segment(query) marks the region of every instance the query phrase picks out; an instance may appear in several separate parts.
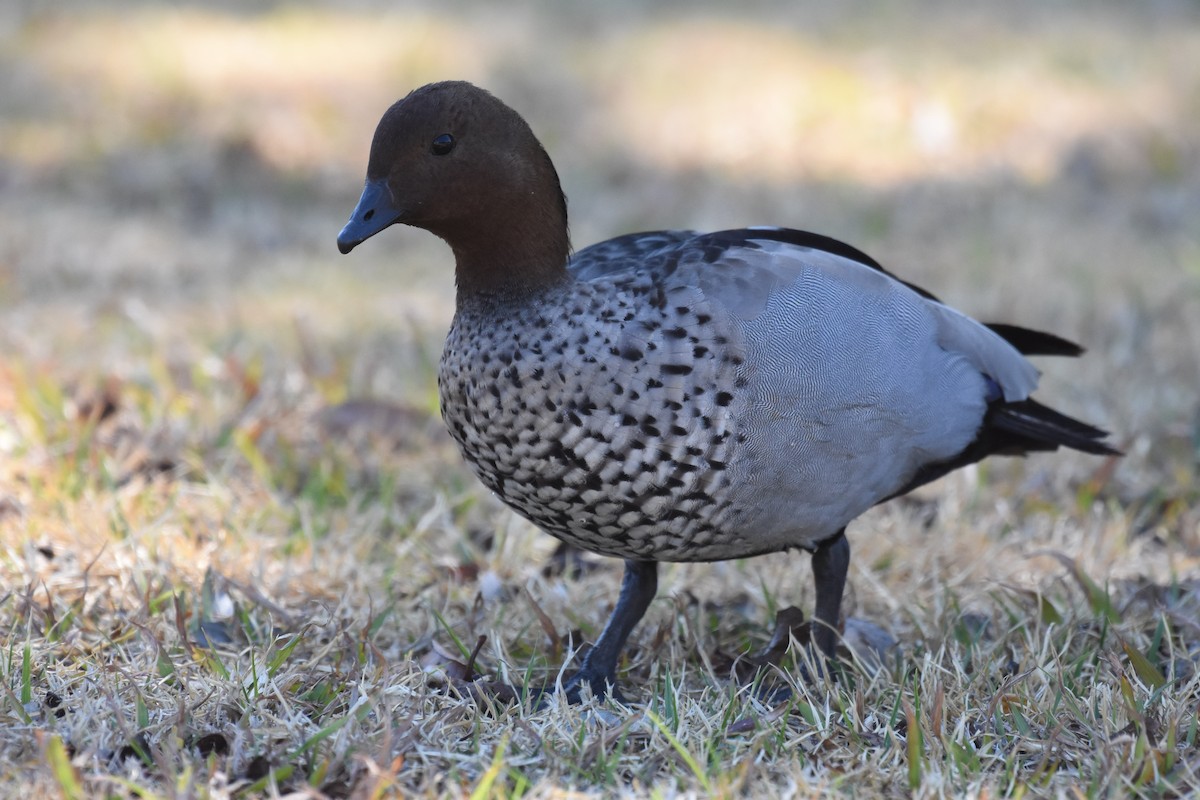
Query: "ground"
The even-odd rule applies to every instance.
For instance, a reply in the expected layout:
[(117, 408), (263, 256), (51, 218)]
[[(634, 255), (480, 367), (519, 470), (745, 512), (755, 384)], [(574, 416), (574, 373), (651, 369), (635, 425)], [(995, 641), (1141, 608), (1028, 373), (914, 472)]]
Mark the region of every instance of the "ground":
[[(803, 796), (832, 790), (859, 796), (1174, 796), (1199, 787), (1200, 424), (1200, 7), (1182, 0), (1145, 3), (759, 2), (734, 13), (721, 4), (391, 3), (65, 3), (9, 3), (0, 17), (0, 796), (384, 796)], [(1040, 399), (1114, 431), (1122, 460), (1063, 454), (987, 462), (875, 510), (854, 524), (848, 638), (897, 643), (877, 663), (869, 646), (839, 682), (802, 684), (787, 702), (746, 676), (751, 657), (779, 664), (763, 681), (798, 675), (796, 647), (781, 655), (793, 606), (812, 607), (806, 555), (663, 567), (659, 594), (620, 666), (627, 704), (515, 705), (499, 685), (550, 684), (572, 650), (595, 638), (615, 600), (621, 566), (603, 558), (555, 566), (553, 541), (505, 509), (467, 473), (438, 421), (433, 373), (453, 305), (451, 254), (433, 236), (394, 229), (341, 258), (333, 242), (359, 194), (371, 132), (382, 109), (413, 87), (440, 78), (468, 78), (492, 90), (525, 115), (557, 163), (569, 198), (575, 246), (640, 228), (788, 224), (844, 238), (971, 315), (1052, 330), (1089, 347), (1081, 360), (1046, 359)]]

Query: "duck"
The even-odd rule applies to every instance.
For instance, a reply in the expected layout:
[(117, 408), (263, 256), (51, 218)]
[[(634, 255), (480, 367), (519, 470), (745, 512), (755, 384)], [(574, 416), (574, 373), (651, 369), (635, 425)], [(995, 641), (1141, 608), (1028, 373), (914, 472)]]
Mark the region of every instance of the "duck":
[(386, 110), (373, 134), (362, 195), (336, 241), (343, 255), (395, 223), (421, 228), (443, 239), (453, 252), (456, 302), (437, 377), (443, 421), (475, 476), (515, 512), (568, 545), (625, 561), (617, 603), (597, 640), (560, 688), (573, 703), (585, 695), (619, 697), (617, 668), (624, 645), (657, 593), (658, 563), (723, 561), (793, 550), (809, 551), (815, 591), (811, 644), (820, 663), (834, 663), (850, 556), (847, 526), (864, 511), (986, 457), (1068, 449), (1116, 457), (1107, 432), (1033, 400), (1040, 373), (1029, 356), (1080, 356), (1083, 348), (1059, 336), (1010, 324), (983, 324), (892, 274), (863, 251), (830, 237), (797, 229), (756, 227), (708, 232), (665, 230), (625, 234), (573, 253), (568, 232), (567, 202), (552, 160), (524, 118), (494, 95), (466, 81), (445, 81), (418, 87)]

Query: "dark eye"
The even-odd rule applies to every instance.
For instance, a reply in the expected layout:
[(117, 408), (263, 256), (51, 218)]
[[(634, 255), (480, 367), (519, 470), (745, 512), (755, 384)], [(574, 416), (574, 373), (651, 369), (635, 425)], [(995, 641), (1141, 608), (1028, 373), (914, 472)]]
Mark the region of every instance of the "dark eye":
[(456, 143), (455, 138), (451, 135), (447, 133), (440, 135), (433, 139), (431, 146), (432, 153), (436, 155), (446, 155), (452, 151)]

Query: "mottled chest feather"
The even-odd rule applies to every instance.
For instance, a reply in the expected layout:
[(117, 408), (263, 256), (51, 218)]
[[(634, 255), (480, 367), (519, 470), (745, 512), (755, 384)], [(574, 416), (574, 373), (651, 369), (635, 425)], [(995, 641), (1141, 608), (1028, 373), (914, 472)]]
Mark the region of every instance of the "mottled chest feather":
[(442, 411), (448, 428), (477, 475), (508, 504), (553, 535), (588, 549), (618, 557), (681, 560), (721, 559), (748, 546), (737, 531), (733, 486), (738, 482), (740, 387), (744, 380), (742, 345), (734, 331), (722, 330), (702, 293), (693, 286), (667, 286), (643, 274), (590, 282), (573, 282), (518, 306), (492, 302), (462, 304), (447, 340), (439, 374)]

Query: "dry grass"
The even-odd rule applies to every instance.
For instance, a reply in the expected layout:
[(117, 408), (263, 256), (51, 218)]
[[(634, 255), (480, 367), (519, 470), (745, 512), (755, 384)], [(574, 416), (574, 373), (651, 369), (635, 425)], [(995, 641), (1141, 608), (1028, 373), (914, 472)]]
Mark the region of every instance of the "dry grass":
[[(716, 4), (651, 12), (634, 3), (570, 9), (532, 0), (502, 11), (484, 6), (293, 7), (7, 6), (0, 14), (0, 623), (0, 795), (85, 797), (722, 795), (801, 796), (832, 790), (859, 795), (1174, 796), (1200, 788), (1200, 490), (1200, 238), (1200, 18), (1189, 4), (1022, 3), (1003, 12), (948, 3), (761, 4), (734, 17)], [(852, 618), (898, 639), (882, 670), (861, 665), (837, 686), (800, 686), (793, 702), (778, 704), (729, 676), (732, 660), (767, 643), (777, 609), (811, 605), (805, 556), (663, 568), (660, 597), (633, 636), (621, 674), (630, 705), (524, 707), (461, 693), (453, 680), (482, 636), (474, 670), (492, 682), (551, 683), (570, 647), (595, 636), (615, 599), (618, 565), (544, 574), (554, 543), (499, 506), (465, 471), (437, 422), (432, 367), (452, 306), (448, 252), (429, 236), (398, 232), (341, 260), (332, 241), (357, 196), (370, 132), (381, 109), (414, 84), (464, 76), (488, 86), (525, 113), (557, 160), (571, 201), (577, 244), (640, 227), (787, 223), (848, 238), (971, 313), (1056, 330), (1090, 346), (1080, 363), (1046, 363), (1045, 398), (1114, 429), (1129, 455), (1116, 465), (1070, 455), (985, 464), (872, 513), (853, 526)]]

